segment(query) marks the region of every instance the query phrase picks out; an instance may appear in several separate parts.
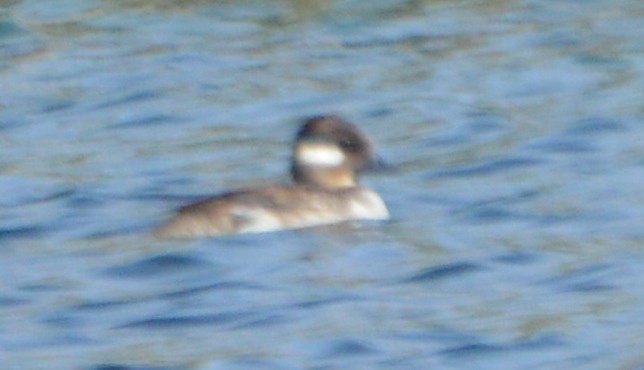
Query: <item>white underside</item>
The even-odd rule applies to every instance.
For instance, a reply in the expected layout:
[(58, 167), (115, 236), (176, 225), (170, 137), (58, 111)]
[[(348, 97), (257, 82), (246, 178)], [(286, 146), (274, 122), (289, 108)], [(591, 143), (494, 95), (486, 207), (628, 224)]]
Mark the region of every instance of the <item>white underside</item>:
[(256, 233), (290, 229), (311, 227), (355, 220), (389, 220), (389, 213), (385, 204), (379, 195), (371, 190), (365, 189), (349, 200), (348, 207), (343, 211), (332, 209), (306, 212), (302, 211), (293, 211), (293, 215), (287, 210), (282, 215), (274, 213), (280, 211), (257, 207), (238, 207), (233, 212), (233, 216), (243, 218), (244, 223), (237, 232), (242, 233)]

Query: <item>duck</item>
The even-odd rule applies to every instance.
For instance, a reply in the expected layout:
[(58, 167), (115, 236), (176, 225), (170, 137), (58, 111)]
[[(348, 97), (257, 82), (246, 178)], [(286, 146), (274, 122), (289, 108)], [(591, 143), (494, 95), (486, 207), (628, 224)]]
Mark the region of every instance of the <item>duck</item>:
[(336, 115), (319, 115), (305, 119), (295, 136), (291, 150), (290, 173), (292, 182), (284, 184), (279, 184), (228, 191), (179, 208), (173, 216), (154, 229), (153, 234), (160, 238), (180, 239), (206, 237), (235, 234), (272, 232), (281, 230), (298, 229), (361, 220), (388, 220), (390, 216), (387, 206), (380, 195), (369, 187), (359, 184), (359, 174), (368, 170), (382, 170), (388, 167), (374, 151), (372, 142), (357, 126)]

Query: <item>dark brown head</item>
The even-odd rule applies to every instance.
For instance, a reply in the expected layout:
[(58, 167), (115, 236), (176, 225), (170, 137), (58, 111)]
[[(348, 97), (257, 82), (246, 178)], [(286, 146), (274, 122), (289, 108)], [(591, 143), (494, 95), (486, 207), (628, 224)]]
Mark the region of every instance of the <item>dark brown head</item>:
[(357, 182), (356, 173), (361, 170), (381, 166), (382, 162), (378, 157), (374, 155), (371, 142), (356, 126), (335, 115), (315, 116), (307, 120), (297, 133), (293, 149), (292, 166), (291, 170), (294, 180), (298, 183), (329, 188), (338, 188), (355, 186)]

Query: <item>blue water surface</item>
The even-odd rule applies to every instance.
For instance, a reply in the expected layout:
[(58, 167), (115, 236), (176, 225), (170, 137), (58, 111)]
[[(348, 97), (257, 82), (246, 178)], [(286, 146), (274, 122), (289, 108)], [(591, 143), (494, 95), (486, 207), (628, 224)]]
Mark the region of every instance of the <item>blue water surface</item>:
[[(64, 0), (52, 2), (17, 0), (0, 2), (0, 368), (5, 369), (159, 370), (192, 369), (644, 369), (641, 339), (644, 335), (644, 57), (643, 4), (637, 0), (601, 1), (335, 1)], [(370, 134), (381, 155), (396, 166), (396, 172), (363, 179), (382, 194), (394, 218), (390, 222), (340, 225), (284, 232), (183, 241), (156, 240), (148, 232), (182, 203), (232, 188), (288, 181), (289, 143), (302, 117), (324, 113), (342, 114)]]

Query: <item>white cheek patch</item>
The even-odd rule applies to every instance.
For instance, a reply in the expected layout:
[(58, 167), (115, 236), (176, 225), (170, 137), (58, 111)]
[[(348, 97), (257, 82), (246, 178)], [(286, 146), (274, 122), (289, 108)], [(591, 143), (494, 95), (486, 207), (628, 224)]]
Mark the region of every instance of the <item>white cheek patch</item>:
[(343, 163), (345, 159), (344, 153), (337, 147), (333, 145), (320, 143), (306, 143), (304, 144), (299, 144), (296, 149), (296, 158), (298, 163), (313, 166), (323, 166), (328, 167), (337, 166)]

